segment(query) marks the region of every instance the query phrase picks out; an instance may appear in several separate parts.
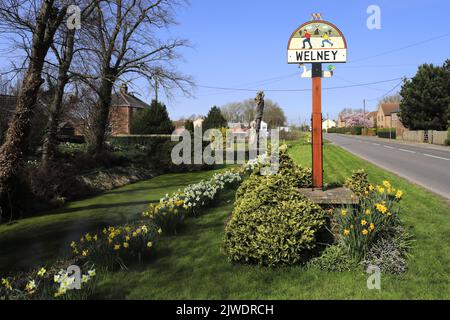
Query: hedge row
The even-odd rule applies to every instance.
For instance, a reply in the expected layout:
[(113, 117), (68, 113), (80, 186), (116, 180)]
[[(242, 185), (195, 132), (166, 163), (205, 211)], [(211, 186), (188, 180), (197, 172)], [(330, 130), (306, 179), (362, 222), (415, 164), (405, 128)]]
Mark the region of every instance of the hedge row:
[(122, 136), (113, 136), (108, 139), (115, 145), (127, 146), (131, 146), (138, 145), (151, 147), (157, 144), (171, 141), (171, 135), (126, 135)]
[(396, 129), (394, 128), (381, 128), (377, 130), (377, 133), (378, 137), (383, 138), (388, 138), (396, 139)]
[(350, 127), (332, 128), (328, 129), (328, 133), (333, 133), (348, 134), (357, 135), (361, 135), (363, 127), (359, 126), (355, 126), (357, 127)]

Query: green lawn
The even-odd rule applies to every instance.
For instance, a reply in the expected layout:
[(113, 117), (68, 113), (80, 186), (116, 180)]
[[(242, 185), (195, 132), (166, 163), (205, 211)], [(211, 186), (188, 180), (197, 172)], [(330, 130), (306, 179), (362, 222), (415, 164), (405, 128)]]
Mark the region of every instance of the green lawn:
[[(176, 236), (166, 238), (162, 241), (158, 259), (151, 264), (136, 269), (109, 274), (101, 280), (96, 296), (100, 298), (131, 299), (433, 299), (450, 299), (449, 279), (450, 275), (450, 209), (444, 200), (414, 185), (395, 175), (384, 171), (352, 155), (338, 147), (328, 144), (324, 147), (325, 182), (343, 181), (354, 169), (363, 168), (368, 172), (372, 182), (379, 183), (384, 179), (390, 180), (394, 186), (405, 191), (403, 203), (403, 220), (406, 225), (413, 227), (416, 242), (408, 272), (400, 276), (382, 275), (382, 291), (371, 291), (366, 288), (367, 275), (363, 272), (329, 273), (295, 267), (273, 269), (254, 266), (234, 265), (228, 263), (221, 249), (223, 237), (224, 222), (232, 210), (234, 197), (232, 193), (224, 195), (217, 206), (198, 218), (188, 220), (185, 229)], [(310, 146), (295, 145), (291, 150), (292, 155), (300, 164), (309, 164)]]
[(33, 266), (37, 267), (47, 261), (66, 253), (70, 241), (78, 238), (82, 233), (100, 229), (106, 226), (127, 222), (139, 216), (150, 202), (157, 201), (167, 193), (171, 193), (190, 184), (198, 182), (202, 179), (209, 179), (217, 170), (163, 175), (149, 180), (128, 185), (85, 200), (70, 202), (64, 207), (36, 217), (19, 220), (10, 224), (0, 224), (0, 245), (1, 249), (0, 262), (0, 271), (7, 271), (13, 268), (25, 269)]
[[(365, 168), (374, 183), (387, 179), (396, 187), (405, 191), (402, 207), (403, 220), (407, 226), (412, 226), (416, 241), (412, 258), (409, 262), (409, 270), (401, 276), (382, 275), (380, 292), (366, 289), (367, 274), (362, 272), (329, 273), (304, 269), (298, 266), (272, 269), (262, 267), (230, 264), (221, 250), (225, 221), (233, 209), (234, 193), (230, 192), (222, 195), (218, 204), (199, 217), (188, 219), (186, 225), (176, 236), (164, 237), (159, 244), (157, 258), (151, 263), (135, 266), (126, 271), (121, 271), (100, 276), (98, 289), (95, 294), (95, 298), (132, 299), (432, 299), (450, 299), (450, 208), (446, 202), (437, 196), (394, 175), (386, 172), (364, 161), (333, 145), (326, 144), (324, 150), (325, 182), (342, 182), (354, 169)], [(174, 191), (183, 184), (192, 183), (213, 173), (208, 172), (164, 176), (116, 190), (84, 202), (76, 202), (67, 207), (76, 211), (62, 213), (24, 220), (13, 226), (0, 226), (0, 242), (7, 238), (10, 243), (19, 243), (25, 239), (54, 239), (56, 230), (67, 225), (77, 225), (77, 231), (86, 224), (91, 226), (95, 223), (111, 223), (134, 216), (141, 211), (147, 201), (157, 200), (161, 195)], [(309, 164), (310, 146), (293, 145), (290, 151), (295, 160), (302, 164)], [(22, 250), (19, 244), (14, 250)], [(106, 206), (101, 209), (94, 206)], [(4, 247), (2, 242), (2, 257)]]

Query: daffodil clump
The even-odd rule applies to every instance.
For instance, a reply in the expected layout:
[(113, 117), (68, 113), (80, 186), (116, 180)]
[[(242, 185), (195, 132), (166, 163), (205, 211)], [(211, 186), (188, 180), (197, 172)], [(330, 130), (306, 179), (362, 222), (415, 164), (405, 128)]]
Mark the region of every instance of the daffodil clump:
[(79, 259), (93, 262), (96, 264), (114, 268), (117, 265), (124, 267), (127, 260), (134, 259), (140, 259), (151, 254), (152, 250), (153, 244), (157, 239), (160, 234), (162, 234), (162, 229), (151, 223), (138, 223), (131, 225), (111, 226), (103, 229), (103, 231), (97, 234), (88, 234), (82, 235), (78, 241), (71, 241), (70, 248), (74, 256)]
[(381, 185), (375, 185), (368, 184), (366, 190), (363, 191), (363, 196), (360, 196), (360, 204), (354, 207), (337, 208), (334, 213), (334, 217), (340, 228), (340, 237), (347, 246), (354, 257), (362, 260), (370, 247), (380, 236), (383, 232), (387, 232), (400, 223), (399, 216), (399, 212), (400, 208), (398, 204), (403, 196), (403, 192), (394, 188), (389, 181), (385, 180)]
[(184, 219), (188, 216), (193, 216), (197, 215), (216, 198), (219, 192), (242, 181), (242, 173), (239, 171), (230, 170), (222, 173), (217, 173), (209, 180), (200, 182), (189, 186), (169, 196), (168, 194), (159, 201), (161, 202), (154, 204), (150, 204), (148, 208), (143, 214), (144, 217), (147, 217), (165, 232), (172, 233), (176, 233), (177, 227), (183, 223)]
[(78, 279), (76, 274), (61, 268), (58, 272), (53, 271), (49, 271), (42, 267), (36, 271), (26, 274), (20, 274), (13, 278), (1, 278), (0, 293), (0, 300), (11, 299), (20, 299), (24, 300), (31, 299), (45, 299), (52, 298), (65, 299), (78, 298), (83, 295), (91, 284), (92, 280), (96, 275), (96, 270), (92, 267), (84, 274), (80, 274)]

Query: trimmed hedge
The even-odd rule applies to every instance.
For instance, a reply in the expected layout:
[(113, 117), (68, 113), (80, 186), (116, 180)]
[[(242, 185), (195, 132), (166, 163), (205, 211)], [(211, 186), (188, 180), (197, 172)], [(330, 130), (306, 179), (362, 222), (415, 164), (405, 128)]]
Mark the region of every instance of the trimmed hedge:
[(377, 133), (378, 137), (383, 138), (385, 138), (390, 139), (388, 138), (396, 139), (396, 129), (394, 128), (381, 128), (377, 130)]
[(262, 176), (257, 172), (252, 173), (250, 177), (243, 182), (237, 192), (235, 206), (230, 219), (226, 226), (224, 248), (229, 260), (235, 262), (258, 264), (268, 266), (289, 265), (307, 261), (311, 256), (311, 251), (316, 248), (316, 239), (318, 232), (325, 225), (325, 213), (320, 207), (299, 193), (298, 188), (310, 186), (310, 171), (297, 166), (292, 161), (283, 151), (280, 156), (280, 169), (277, 174)]
[(357, 135), (361, 135), (363, 127), (359, 126), (355, 126), (357, 127), (343, 127), (339, 128), (337, 127), (328, 129), (328, 133), (335, 133), (346, 134)]

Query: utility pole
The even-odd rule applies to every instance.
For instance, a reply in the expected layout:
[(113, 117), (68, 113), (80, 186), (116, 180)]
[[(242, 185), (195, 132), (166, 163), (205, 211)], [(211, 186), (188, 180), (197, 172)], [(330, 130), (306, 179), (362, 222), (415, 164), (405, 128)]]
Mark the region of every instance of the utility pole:
[(364, 116), (363, 120), (364, 122), (363, 121), (364, 125), (363, 123), (364, 128), (366, 128), (366, 101), (367, 100), (363, 99), (363, 118)]
[(158, 102), (158, 79), (159, 78), (155, 77), (155, 101)]

